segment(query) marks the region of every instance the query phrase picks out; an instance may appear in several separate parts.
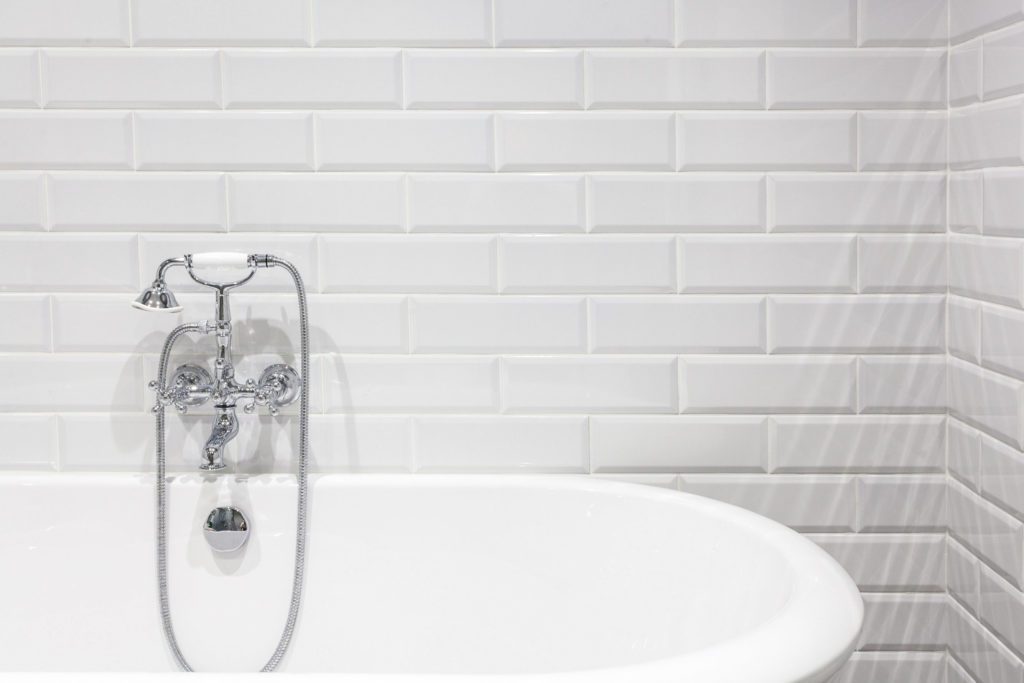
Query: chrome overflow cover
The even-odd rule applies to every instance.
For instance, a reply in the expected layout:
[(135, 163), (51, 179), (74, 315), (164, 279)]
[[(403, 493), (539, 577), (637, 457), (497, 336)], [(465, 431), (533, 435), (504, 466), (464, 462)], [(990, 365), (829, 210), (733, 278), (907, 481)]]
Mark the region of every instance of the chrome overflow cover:
[(238, 550), (246, 543), (250, 530), (248, 521), (241, 511), (233, 507), (218, 507), (210, 512), (203, 526), (203, 533), (207, 542), (215, 552), (232, 552)]

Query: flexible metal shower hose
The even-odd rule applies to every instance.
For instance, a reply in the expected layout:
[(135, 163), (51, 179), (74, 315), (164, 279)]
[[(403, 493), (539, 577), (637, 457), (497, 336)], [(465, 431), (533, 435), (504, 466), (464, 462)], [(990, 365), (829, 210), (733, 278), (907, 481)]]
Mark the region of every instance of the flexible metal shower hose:
[[(292, 590), (288, 615), (277, 647), (261, 671), (270, 672), (276, 669), (286, 652), (293, 634), (301, 602), (304, 578), (308, 488), (308, 387), (303, 386), (300, 395), (300, 434), (297, 476), (297, 508), (295, 558)], [(157, 482), (157, 568), (160, 609), (164, 634), (174, 657), (182, 670), (189, 672), (193, 670), (179, 648), (173, 629), (168, 596), (166, 530), (167, 495), (166, 486), (165, 407), (158, 403), (156, 414)], [(309, 350), (308, 317), (306, 295), (301, 276), (293, 264), (272, 256), (267, 260), (270, 264), (285, 268), (292, 276), (297, 294), (300, 318), (300, 376), (304, 385), (308, 382), (309, 370)], [(161, 352), (158, 374), (158, 386), (165, 387), (168, 360), (174, 343), (182, 334), (207, 331), (202, 324), (191, 323), (180, 325), (169, 334)]]

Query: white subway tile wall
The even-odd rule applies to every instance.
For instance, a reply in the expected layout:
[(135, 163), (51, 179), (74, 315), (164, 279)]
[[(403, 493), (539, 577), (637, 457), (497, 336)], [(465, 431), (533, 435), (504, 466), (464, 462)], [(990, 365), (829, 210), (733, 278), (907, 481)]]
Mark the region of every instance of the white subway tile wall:
[[(87, 0), (0, 1), (0, 318), (1, 469), (140, 471), (153, 468), (147, 391), (163, 335), (177, 321), (209, 316), (210, 296), (176, 274), (171, 283), (187, 310), (154, 318), (126, 306), (166, 256), (209, 250), (271, 251), (297, 263), (309, 288), (312, 313), (312, 454), (314, 471), (587, 473), (700, 493), (743, 505), (804, 531), (847, 567), (864, 592), (868, 609), (861, 649), (839, 677), (841, 683), (1021, 682), (1024, 620), (1024, 453), (1024, 242), (1024, 8), (1019, 0)], [(234, 299), (240, 372), (297, 352), (297, 314), (287, 277), (267, 271)], [(233, 452), (241, 471), (290, 471), (296, 418), (291, 410), (278, 420), (250, 418)], [(171, 420), (171, 469), (191, 469), (204, 414)], [(184, 358), (210, 351), (202, 342), (182, 349)]]
[(1019, 348), (1024, 348), (1024, 158), (1021, 146), (1024, 135), (1024, 6), (1014, 0), (950, 0), (951, 58), (950, 67), (949, 196), (948, 399), (948, 525), (947, 576), (950, 666), (947, 681), (1021, 681), (1024, 669), (1024, 414), (1024, 365)]

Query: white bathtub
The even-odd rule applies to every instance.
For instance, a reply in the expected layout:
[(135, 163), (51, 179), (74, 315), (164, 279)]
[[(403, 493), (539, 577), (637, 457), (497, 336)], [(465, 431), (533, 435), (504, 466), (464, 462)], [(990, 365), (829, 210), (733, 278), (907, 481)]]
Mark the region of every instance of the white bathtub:
[[(330, 672), (332, 680), (380, 682), (473, 680), (542, 681), (737, 683), (809, 683), (827, 680), (850, 654), (863, 616), (856, 586), (826, 553), (788, 529), (735, 507), (682, 493), (580, 477), (401, 475), (329, 475), (312, 479), (308, 569), (303, 610), (282, 672)], [(4, 593), (0, 618), (0, 671), (171, 671), (174, 667), (161, 633), (156, 597), (153, 478), (141, 475), (11, 475), (0, 475), (0, 589)], [(169, 540), (170, 599), (179, 644), (199, 671), (255, 671), (273, 651), (286, 616), (293, 559), (294, 483), (285, 475), (203, 480), (199, 475), (177, 476), (170, 487)], [(250, 515), (253, 536), (238, 557), (212, 555), (199, 530), (209, 509), (228, 500)], [(117, 680), (102, 673), (95, 680)]]

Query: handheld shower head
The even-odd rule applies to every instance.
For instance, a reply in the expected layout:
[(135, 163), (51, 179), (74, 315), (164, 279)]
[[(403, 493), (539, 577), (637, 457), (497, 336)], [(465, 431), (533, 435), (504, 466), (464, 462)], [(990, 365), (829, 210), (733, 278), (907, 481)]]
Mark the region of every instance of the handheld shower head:
[[(175, 313), (183, 309), (166, 285), (165, 275), (168, 270), (174, 267), (185, 267), (190, 277), (199, 284), (214, 288), (218, 294), (218, 320), (230, 320), (227, 310), (227, 291), (249, 281), (253, 276), (257, 268), (267, 268), (277, 264), (271, 255), (261, 254), (249, 254), (237, 252), (209, 252), (211, 253), (190, 254), (165, 260), (159, 266), (156, 277), (151, 286), (146, 289), (132, 302), (132, 306), (141, 310)], [(195, 273), (196, 269), (219, 270), (248, 269), (247, 273), (239, 279), (232, 281), (211, 281)]]
[(172, 292), (166, 287), (165, 275), (168, 270), (174, 267), (185, 266), (187, 262), (183, 256), (165, 260), (160, 265), (153, 283), (140, 294), (137, 298), (132, 301), (132, 306), (140, 310), (173, 313), (179, 312), (183, 309)]
[(132, 306), (141, 310), (172, 313), (178, 312), (183, 309), (172, 292), (167, 288), (165, 282), (161, 279), (157, 279), (132, 302)]

